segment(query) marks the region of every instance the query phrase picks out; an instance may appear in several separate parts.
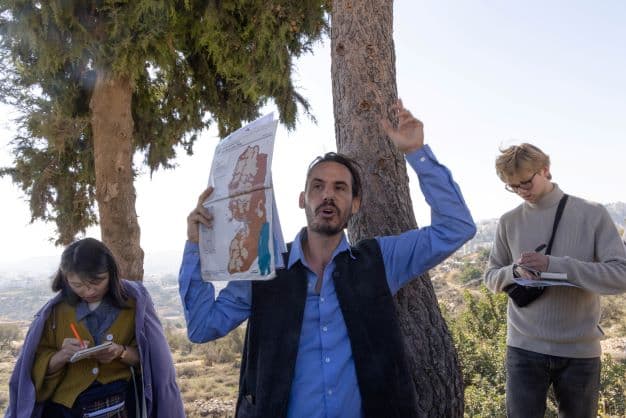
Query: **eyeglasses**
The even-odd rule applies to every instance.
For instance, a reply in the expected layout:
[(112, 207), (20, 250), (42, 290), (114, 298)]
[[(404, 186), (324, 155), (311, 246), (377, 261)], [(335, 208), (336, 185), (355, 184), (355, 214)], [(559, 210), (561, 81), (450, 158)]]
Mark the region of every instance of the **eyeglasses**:
[(528, 190), (532, 188), (532, 182), (537, 173), (536, 171), (528, 180), (524, 181), (522, 181), (518, 184), (505, 184), (505, 189), (510, 192), (515, 193), (517, 193), (519, 189), (526, 190)]
[(68, 283), (73, 289), (78, 290), (87, 289), (89, 292), (92, 288), (97, 290), (101, 289), (107, 285), (109, 281), (108, 277), (105, 278), (97, 282), (89, 281), (83, 281), (85, 280), (77, 281), (68, 281)]

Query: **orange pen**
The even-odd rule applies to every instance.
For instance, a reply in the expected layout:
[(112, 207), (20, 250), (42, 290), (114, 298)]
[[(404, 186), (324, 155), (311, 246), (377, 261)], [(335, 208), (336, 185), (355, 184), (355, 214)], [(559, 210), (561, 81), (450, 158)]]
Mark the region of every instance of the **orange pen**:
[(82, 349), (86, 348), (84, 343), (78, 332), (74, 323), (70, 323), (70, 327), (76, 339), (78, 339), (80, 343), (80, 345)]

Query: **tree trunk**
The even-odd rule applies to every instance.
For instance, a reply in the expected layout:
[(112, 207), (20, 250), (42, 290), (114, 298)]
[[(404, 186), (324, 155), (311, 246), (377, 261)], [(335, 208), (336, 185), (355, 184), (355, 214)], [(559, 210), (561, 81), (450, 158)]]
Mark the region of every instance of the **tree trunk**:
[[(337, 150), (356, 159), (362, 167), (364, 189), (360, 212), (349, 223), (349, 234), (351, 242), (378, 235), (397, 234), (417, 227), (411, 204), (405, 160), (381, 129), (379, 121), (388, 116), (388, 111), (397, 99), (397, 89), (395, 77), (395, 54), (392, 34), (393, 26), (393, 2), (388, 0), (353, 1), (349, 0), (334, 0), (332, 8), (331, 43), (333, 97)], [(457, 355), (441, 312), (429, 277), (425, 274), (401, 290), (396, 297), (396, 304), (417, 391), (420, 415), (426, 417), (463, 417), (463, 386)]]
[(140, 246), (140, 230), (135, 209), (136, 194), (134, 187), (134, 175), (132, 166), (133, 148), (132, 144), (134, 127), (131, 110), (132, 86), (128, 78), (111, 78), (107, 72), (99, 70), (90, 103), (96, 177), (96, 197), (98, 204), (102, 240), (113, 253), (120, 267), (120, 277), (135, 280), (143, 280), (143, 263), (144, 253)]

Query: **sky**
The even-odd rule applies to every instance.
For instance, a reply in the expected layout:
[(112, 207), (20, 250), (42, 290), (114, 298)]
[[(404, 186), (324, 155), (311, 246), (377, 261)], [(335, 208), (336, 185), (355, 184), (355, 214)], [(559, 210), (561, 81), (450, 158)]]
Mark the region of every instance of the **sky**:
[[(471, 1), (431, 0), (396, 0), (394, 4), (394, 30), (398, 91), (406, 107), (425, 124), (425, 142), (430, 145), (440, 162), (450, 168), (476, 221), (495, 218), (520, 203), (519, 197), (505, 191), (493, 166), (499, 148), (530, 141), (551, 156), (553, 179), (565, 192), (602, 203), (626, 201), (626, 51), (623, 44), (626, 37), (626, 2), (615, 0), (595, 2), (577, 0), (529, 1), (475, 0)], [(298, 208), (298, 194), (303, 188), (307, 165), (316, 156), (335, 149), (330, 70), (330, 39), (326, 39), (295, 63), (295, 84), (311, 104), (317, 125), (302, 114), (294, 132), (280, 127), (276, 139), (272, 171), (278, 208), (286, 240), (291, 240), (305, 221), (304, 212)], [(215, 129), (207, 129), (197, 142), (192, 157), (179, 150), (175, 169), (150, 173), (143, 168), (135, 183), (142, 246), (148, 258), (164, 251), (182, 251), (186, 234), (186, 218), (207, 183), (213, 152), (218, 140)], [(0, 181), (1, 208), (0, 225), (0, 267), (38, 256), (59, 256), (62, 249), (51, 244), (55, 225), (31, 222), (26, 196), (6, 177)], [(0, 167), (12, 164), (9, 141), (14, 135), (11, 120), (15, 115), (8, 107), (0, 107)], [(430, 223), (429, 210), (422, 197), (414, 174), (409, 177), (417, 223), (422, 226)], [(87, 230), (87, 236), (100, 237), (98, 227)], [(263, 113), (274, 110), (269, 105)]]

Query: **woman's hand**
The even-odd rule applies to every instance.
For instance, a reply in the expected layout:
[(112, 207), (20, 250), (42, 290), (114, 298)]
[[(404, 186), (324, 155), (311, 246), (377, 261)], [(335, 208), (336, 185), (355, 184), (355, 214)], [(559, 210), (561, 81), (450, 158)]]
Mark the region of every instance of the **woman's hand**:
[(106, 348), (93, 354), (89, 357), (98, 361), (98, 362), (107, 364), (118, 358), (122, 353), (125, 348), (121, 345), (116, 343), (112, 343), (111, 345)]
[[(139, 355), (136, 347), (129, 346), (125, 346), (115, 343), (112, 344), (112, 345), (103, 350), (93, 354), (90, 357), (101, 363), (109, 363), (114, 360), (118, 360), (128, 365), (133, 366), (137, 365), (139, 362)], [(121, 358), (122, 354), (124, 358)]]
[[(68, 363), (73, 354), (82, 349), (80, 341), (74, 338), (64, 338), (61, 349), (54, 354), (51, 358), (48, 365), (47, 374), (52, 374), (60, 370), (64, 365)], [(89, 341), (82, 341), (85, 345), (89, 344)]]

